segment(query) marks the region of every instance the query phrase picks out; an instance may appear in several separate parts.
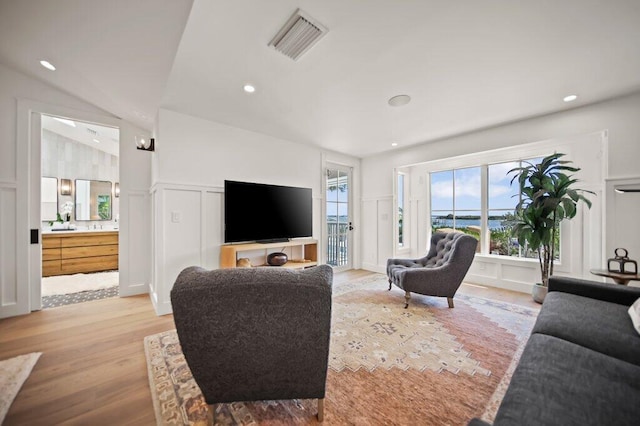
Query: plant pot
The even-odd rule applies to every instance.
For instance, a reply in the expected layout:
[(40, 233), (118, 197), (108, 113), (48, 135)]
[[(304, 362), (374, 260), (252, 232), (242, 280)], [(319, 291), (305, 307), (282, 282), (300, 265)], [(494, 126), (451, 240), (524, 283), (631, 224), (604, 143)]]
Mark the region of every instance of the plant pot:
[(533, 288), (532, 289), (532, 296), (534, 301), (538, 303), (542, 304), (546, 296), (549, 288), (540, 284), (534, 284)]

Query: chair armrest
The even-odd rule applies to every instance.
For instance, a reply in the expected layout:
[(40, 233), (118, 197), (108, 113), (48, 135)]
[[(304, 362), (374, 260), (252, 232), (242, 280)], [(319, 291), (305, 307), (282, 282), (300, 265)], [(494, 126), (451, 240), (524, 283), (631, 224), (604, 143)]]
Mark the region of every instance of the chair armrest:
[(554, 291), (558, 291), (619, 304), (629, 306), (640, 297), (640, 288), (601, 283), (589, 280), (574, 278), (550, 276), (549, 281), (549, 292)]

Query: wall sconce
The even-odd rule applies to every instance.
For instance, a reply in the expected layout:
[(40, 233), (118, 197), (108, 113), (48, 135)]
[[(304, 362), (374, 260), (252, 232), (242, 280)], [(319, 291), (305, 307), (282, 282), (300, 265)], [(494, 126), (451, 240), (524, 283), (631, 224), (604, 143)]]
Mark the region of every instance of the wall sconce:
[(120, 187), (118, 182), (117, 181), (114, 185), (114, 197), (118, 198), (120, 194)]
[(71, 180), (69, 179), (60, 179), (60, 195), (71, 195)]
[(135, 138), (136, 146), (138, 150), (150, 151), (154, 151), (155, 146), (154, 141), (155, 143), (155, 138), (148, 138), (140, 136), (136, 136)]

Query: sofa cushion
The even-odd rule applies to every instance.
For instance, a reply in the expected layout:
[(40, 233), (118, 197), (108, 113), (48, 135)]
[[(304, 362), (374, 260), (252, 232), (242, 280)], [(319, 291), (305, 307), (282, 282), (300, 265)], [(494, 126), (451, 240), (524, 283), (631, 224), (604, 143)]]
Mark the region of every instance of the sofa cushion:
[(534, 334), (529, 339), (495, 419), (494, 426), (511, 425), (581, 425), (637, 425), (640, 418), (640, 405), (638, 401), (640, 394), (640, 367), (560, 339), (542, 334)]
[(628, 306), (603, 301), (561, 292), (550, 292), (546, 297), (542, 308), (532, 332), (554, 336), (640, 366), (640, 336), (635, 331), (628, 313)]

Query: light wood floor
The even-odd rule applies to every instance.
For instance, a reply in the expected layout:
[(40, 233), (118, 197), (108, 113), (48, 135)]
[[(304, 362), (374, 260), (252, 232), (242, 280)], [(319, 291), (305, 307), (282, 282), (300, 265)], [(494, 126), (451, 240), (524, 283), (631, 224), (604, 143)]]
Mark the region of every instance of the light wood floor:
[[(31, 352), (42, 352), (43, 354), (8, 412), (4, 425), (42, 425), (65, 424), (92, 425), (154, 425), (155, 421), (148, 381), (143, 342), (145, 336), (175, 328), (172, 315), (156, 317), (148, 295), (125, 298), (113, 298), (49, 309), (19, 317), (0, 320), (0, 360)], [(463, 293), (538, 308), (529, 295), (486, 287), (464, 284), (459, 291)], [(370, 275), (368, 271), (356, 270), (335, 274), (336, 283)]]

